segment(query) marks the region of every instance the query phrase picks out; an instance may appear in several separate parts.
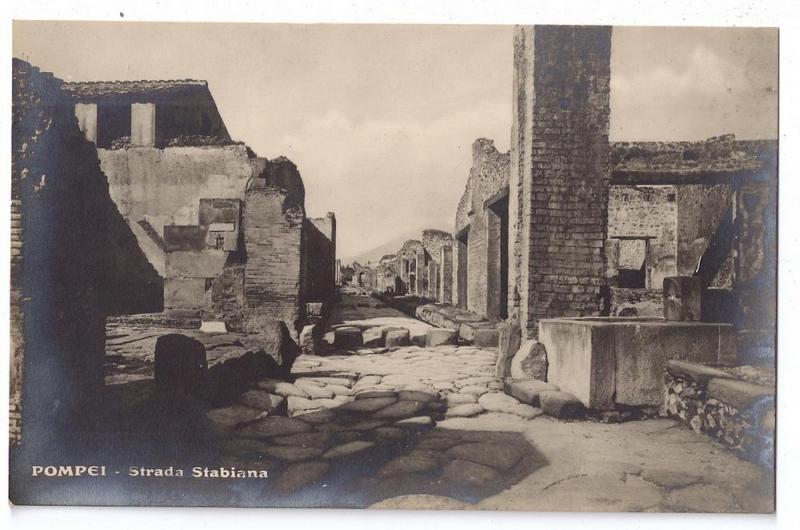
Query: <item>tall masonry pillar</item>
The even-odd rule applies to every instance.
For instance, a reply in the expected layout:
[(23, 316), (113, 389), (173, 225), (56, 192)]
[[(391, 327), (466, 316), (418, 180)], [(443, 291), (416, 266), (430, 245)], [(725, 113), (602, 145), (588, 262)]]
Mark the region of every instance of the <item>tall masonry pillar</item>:
[(538, 320), (546, 317), (597, 315), (603, 306), (605, 278), (604, 271), (609, 179), (609, 120), (611, 28), (596, 26), (537, 26), (514, 28), (513, 115), (509, 188), (509, 302), (519, 320), (524, 338), (538, 338)]

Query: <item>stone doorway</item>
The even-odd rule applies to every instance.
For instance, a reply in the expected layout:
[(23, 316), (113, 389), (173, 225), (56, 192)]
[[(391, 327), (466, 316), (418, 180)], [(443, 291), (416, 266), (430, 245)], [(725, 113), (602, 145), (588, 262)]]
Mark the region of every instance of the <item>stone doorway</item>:
[(509, 201), (507, 193), (487, 206), (488, 253), (487, 288), (488, 293), (487, 308), (487, 317), (491, 319), (503, 320), (508, 318), (508, 285), (509, 257), (508, 253), (509, 239), (508, 209)]
[(469, 261), (468, 257), (469, 241), (469, 229), (467, 228), (458, 235), (456, 239), (456, 244), (458, 253), (456, 285), (458, 300), (458, 307), (468, 310), (468, 271)]

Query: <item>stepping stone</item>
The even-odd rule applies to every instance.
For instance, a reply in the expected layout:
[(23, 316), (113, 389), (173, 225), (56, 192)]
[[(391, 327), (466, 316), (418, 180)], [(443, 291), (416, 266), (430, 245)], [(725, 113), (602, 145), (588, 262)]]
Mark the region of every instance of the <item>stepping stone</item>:
[(377, 411), (372, 415), (376, 418), (399, 419), (412, 417), (425, 408), (425, 403), (418, 401), (400, 401)]
[(325, 462), (304, 462), (290, 465), (275, 482), (273, 487), (276, 492), (283, 494), (293, 493), (321, 480), (326, 475), (330, 468), (329, 464)]
[(508, 412), (510, 408), (512, 408), (520, 404), (516, 399), (500, 392), (493, 392), (491, 393), (487, 393), (483, 395), (478, 399), (478, 403), (486, 410), (490, 412)]
[(335, 412), (329, 408), (322, 408), (316, 410), (300, 412), (292, 418), (294, 419), (301, 420), (309, 424), (319, 425), (320, 424), (327, 424), (334, 420), (336, 416)]
[(332, 448), (322, 455), (322, 459), (332, 459), (355, 455), (371, 448), (375, 445), (374, 442), (355, 440)]
[(377, 477), (384, 477), (412, 473), (429, 473), (438, 469), (438, 462), (434, 458), (419, 456), (399, 456), (385, 464), (377, 473)]
[(356, 392), (355, 397), (356, 400), (373, 398), (392, 397), (397, 398), (397, 393), (393, 390), (374, 390), (364, 390)]
[(447, 328), (431, 328), (426, 331), (425, 340), (425, 347), (434, 347), (442, 345), (453, 344), (457, 341), (458, 334), (456, 330)]
[(500, 475), (493, 468), (480, 464), (469, 461), (456, 459), (447, 464), (441, 477), (440, 481), (449, 485), (460, 492), (462, 488), (481, 489), (492, 486), (500, 479)]
[(272, 446), (265, 449), (264, 453), (273, 458), (289, 462), (296, 462), (313, 459), (317, 457), (323, 453), (324, 449), (317, 447), (285, 446)]
[(408, 429), (423, 428), (428, 426), (432, 426), (434, 422), (430, 416), (418, 416), (416, 417), (408, 418), (395, 422), (395, 426)]
[(406, 328), (394, 326), (387, 326), (380, 329), (382, 330), (380, 332), (381, 341), (385, 343), (386, 338), (389, 333), (395, 331), (408, 331), (408, 329)]
[(424, 403), (428, 403), (434, 401), (438, 399), (438, 394), (434, 392), (429, 392), (414, 390), (407, 390), (401, 390), (398, 394), (398, 399), (401, 401), (419, 401)]
[(539, 397), (542, 391), (556, 391), (560, 389), (551, 383), (532, 379), (526, 380), (508, 380), (505, 384), (505, 391), (523, 403), (535, 406), (539, 406)]
[(465, 404), (470, 404), (477, 403), (477, 397), (473, 394), (450, 393), (446, 395), (446, 401), (449, 406), (455, 406)]
[(363, 338), (362, 331), (360, 328), (349, 326), (335, 328), (334, 335), (334, 347), (346, 350), (357, 350), (363, 346)]
[(199, 330), (201, 333), (216, 334), (223, 334), (227, 333), (227, 329), (226, 325), (224, 321), (202, 321), (201, 326)]
[(290, 418), (303, 411), (315, 410), (321, 407), (321, 405), (314, 401), (306, 398), (291, 396), (288, 399), (288, 413)]
[(446, 418), (461, 417), (471, 417), (479, 414), (485, 411), (483, 407), (476, 403), (468, 403), (466, 404), (462, 404), (448, 409), (446, 413)]
[(474, 345), (482, 348), (489, 347), (497, 347), (499, 343), (500, 330), (496, 329), (483, 328), (483, 329), (476, 329), (472, 341)]
[(539, 399), (541, 409), (548, 415), (561, 419), (574, 419), (581, 418), (586, 414), (586, 409), (582, 402), (572, 394), (562, 391), (545, 391), (540, 393)]
[(290, 383), (273, 380), (266, 380), (258, 383), (257, 386), (262, 389), (274, 394), (285, 397), (295, 396), (298, 397), (308, 398), (308, 394), (302, 389)]
[(269, 416), (247, 426), (238, 431), (239, 435), (247, 437), (260, 438), (266, 438), (306, 432), (313, 430), (309, 424), (294, 418), (288, 418), (280, 416)]
[(281, 413), (286, 410), (287, 401), (285, 397), (259, 390), (250, 390), (240, 396), (240, 402), (246, 406), (265, 411), (270, 414)]
[(397, 397), (375, 397), (356, 400), (342, 405), (338, 411), (359, 412), (365, 413), (377, 411), (385, 408), (397, 402)]
[(467, 443), (454, 446), (445, 452), (446, 457), (472, 462), (505, 471), (509, 469), (520, 461), (522, 457), (522, 451), (513, 446), (487, 443)]
[(220, 408), (209, 410), (206, 414), (207, 418), (216, 425), (224, 430), (230, 429), (239, 425), (252, 422), (266, 415), (264, 411), (254, 408), (241, 405), (232, 405), (234, 406)]
[(385, 341), (385, 347), (390, 348), (409, 345), (411, 343), (411, 339), (409, 330), (405, 329), (396, 330), (390, 331), (386, 334)]

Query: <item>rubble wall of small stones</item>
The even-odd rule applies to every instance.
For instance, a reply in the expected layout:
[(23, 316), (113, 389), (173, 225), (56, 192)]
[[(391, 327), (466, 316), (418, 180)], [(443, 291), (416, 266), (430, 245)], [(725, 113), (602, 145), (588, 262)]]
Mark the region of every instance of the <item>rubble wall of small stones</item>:
[(244, 294), (246, 318), (245, 331), (257, 333), (265, 321), (279, 320), (285, 322), (291, 333), (296, 334), (300, 318), (301, 288), (301, 267), (302, 235), (305, 216), (303, 208), (286, 189), (275, 187), (263, 187), (248, 190), (245, 197), (244, 216), (244, 238), (246, 258), (244, 277)]
[(511, 226), (510, 240), (517, 242), (509, 258), (517, 269), (510, 277), (515, 281), (509, 288), (518, 290), (524, 311), (520, 311), (521, 323), (528, 336), (536, 337), (538, 320), (544, 317), (599, 314), (602, 306), (602, 290), (605, 280), (604, 242), (607, 236), (607, 216), (609, 185), (609, 116), (611, 27), (536, 26), (516, 28), (514, 42), (514, 121), (511, 145), (514, 176), (510, 188), (510, 207), (517, 219)]
[(134, 236), (109, 195), (108, 181), (101, 170), (94, 145), (86, 141), (79, 129), (72, 105), (62, 90), (62, 82), (23, 61), (13, 59), (12, 138), (12, 308), (12, 337), (14, 348), (11, 388), (15, 393), (21, 386), (26, 432), (46, 426), (50, 433), (29, 433), (32, 440), (41, 434), (41, 442), (58, 431), (50, 420), (70, 422), (77, 411), (88, 412), (87, 405), (96, 404), (97, 393), (103, 384), (103, 365), (106, 315), (160, 311), (163, 303), (163, 282), (139, 248)]
[(715, 398), (709, 393), (707, 384), (698, 382), (687, 376), (673, 374), (668, 371), (664, 375), (665, 391), (665, 410), (667, 414), (686, 423), (696, 432), (705, 434), (748, 459), (770, 468), (774, 465), (774, 401), (765, 401), (759, 405), (742, 411), (731, 404)]
[[(650, 283), (647, 288), (660, 289), (664, 278), (678, 274), (676, 267), (678, 219), (678, 202), (676, 196), (676, 186), (619, 186), (615, 185), (609, 188), (608, 219), (608, 237), (612, 239), (620, 237), (649, 237), (649, 255)], [(612, 275), (609, 279), (613, 285), (614, 271), (610, 271)], [(614, 256), (610, 254), (609, 261), (614, 262)]]
[(468, 255), (466, 261), (468, 269), (466, 290), (467, 302), (464, 307), (463, 301), (456, 300), (459, 306), (482, 316), (487, 316), (491, 304), (490, 300), (500, 297), (496, 286), (489, 280), (490, 259), (499, 260), (499, 252), (489, 252), (499, 240), (498, 234), (491, 234), (489, 215), (493, 215), (486, 207), (486, 201), (502, 193), (508, 185), (509, 171), (509, 153), (499, 153), (492, 140), (479, 138), (472, 145), (473, 163), (463, 195), (458, 207), (455, 224), (455, 234), (461, 233), (465, 228), (470, 227), (467, 248), (455, 244), (453, 254), (453, 292), (458, 293), (459, 264), (458, 253), (466, 251)]

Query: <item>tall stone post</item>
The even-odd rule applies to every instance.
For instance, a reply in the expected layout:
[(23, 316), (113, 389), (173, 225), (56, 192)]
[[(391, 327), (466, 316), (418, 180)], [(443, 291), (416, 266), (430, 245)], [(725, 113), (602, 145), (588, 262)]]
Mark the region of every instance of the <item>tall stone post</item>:
[(607, 233), (607, 211), (609, 179), (609, 118), (611, 29), (606, 27), (537, 26), (515, 28), (514, 38), (513, 122), (511, 144), (511, 167), (509, 184), (510, 250), (509, 297), (512, 313), (518, 314), (524, 338), (536, 338), (540, 318), (598, 314), (602, 306), (605, 255), (603, 248)]

